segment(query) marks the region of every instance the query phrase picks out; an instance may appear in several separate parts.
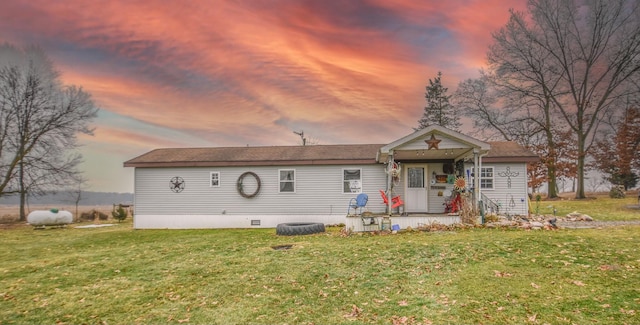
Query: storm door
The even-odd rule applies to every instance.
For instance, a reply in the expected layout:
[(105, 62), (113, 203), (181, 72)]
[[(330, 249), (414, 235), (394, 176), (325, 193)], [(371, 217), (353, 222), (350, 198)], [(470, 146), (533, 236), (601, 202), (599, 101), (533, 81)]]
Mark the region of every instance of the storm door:
[(407, 170), (406, 192), (405, 190), (406, 195), (405, 204), (406, 212), (418, 212), (425, 213), (427, 210), (427, 191), (425, 185), (426, 166), (409, 166)]

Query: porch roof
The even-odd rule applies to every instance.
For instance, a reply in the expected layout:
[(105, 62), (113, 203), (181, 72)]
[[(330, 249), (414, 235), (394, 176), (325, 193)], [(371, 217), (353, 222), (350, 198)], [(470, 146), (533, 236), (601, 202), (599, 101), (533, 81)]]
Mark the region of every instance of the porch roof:
[[(392, 154), (396, 160), (458, 160), (472, 155), (475, 150), (480, 155), (488, 153), (492, 148), (492, 143), (484, 142), (463, 134), (443, 127), (438, 125), (432, 125), (408, 135), (382, 147), (378, 159), (379, 162), (387, 162), (388, 156)], [(434, 139), (440, 144), (433, 148), (429, 145), (427, 139)]]

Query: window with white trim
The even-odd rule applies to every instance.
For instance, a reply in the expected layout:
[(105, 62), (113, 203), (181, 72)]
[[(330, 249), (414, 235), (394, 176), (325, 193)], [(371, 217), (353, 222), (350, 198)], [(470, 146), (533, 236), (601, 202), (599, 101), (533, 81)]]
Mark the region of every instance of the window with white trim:
[(343, 193), (362, 193), (362, 169), (343, 169)]
[(295, 192), (295, 170), (291, 169), (283, 169), (279, 170), (279, 192), (282, 193), (290, 193)]
[(480, 188), (483, 189), (494, 189), (494, 168), (492, 167), (481, 167), (480, 176)]
[(220, 172), (210, 172), (210, 187), (220, 187)]

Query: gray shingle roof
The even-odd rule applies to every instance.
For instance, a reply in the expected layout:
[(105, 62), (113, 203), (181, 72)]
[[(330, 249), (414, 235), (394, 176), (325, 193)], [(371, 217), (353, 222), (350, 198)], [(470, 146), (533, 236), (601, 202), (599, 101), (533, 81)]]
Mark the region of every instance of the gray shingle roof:
[[(354, 144), (350, 145), (327, 145), (293, 146), (236, 147), (184, 148), (170, 148), (156, 149), (125, 162), (124, 167), (183, 167), (200, 166), (204, 167), (215, 166), (258, 166), (281, 165), (316, 165), (339, 164), (375, 164), (378, 151), (386, 144)], [(528, 150), (513, 142), (490, 142), (491, 150), (482, 160), (488, 162), (525, 162), (534, 161), (539, 158)]]
[(539, 160), (539, 157), (527, 149), (514, 142), (508, 141), (498, 141), (494, 142), (490, 142), (491, 148), (487, 155), (483, 157), (483, 162), (533, 162)]
[(253, 147), (223, 147), (201, 148), (176, 148), (156, 149), (125, 162), (124, 167), (158, 167), (181, 166), (219, 166), (274, 165), (328, 164), (343, 164), (347, 163), (360, 164), (375, 164), (377, 152), (384, 144), (361, 144), (357, 145), (322, 145), (300, 146), (275, 146)]

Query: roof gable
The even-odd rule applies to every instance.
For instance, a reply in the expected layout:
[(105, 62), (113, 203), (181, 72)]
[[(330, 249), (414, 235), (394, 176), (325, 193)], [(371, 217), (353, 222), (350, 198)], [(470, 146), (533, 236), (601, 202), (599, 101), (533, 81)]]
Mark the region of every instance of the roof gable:
[(408, 149), (410, 150), (415, 149), (416, 144), (424, 145), (424, 141), (431, 135), (438, 135), (442, 138), (446, 138), (450, 142), (456, 142), (470, 148), (475, 147), (482, 151), (486, 151), (491, 148), (490, 144), (438, 125), (431, 125), (423, 129), (414, 132), (408, 135), (382, 147), (380, 151), (383, 154), (388, 154), (391, 150), (404, 149)]

